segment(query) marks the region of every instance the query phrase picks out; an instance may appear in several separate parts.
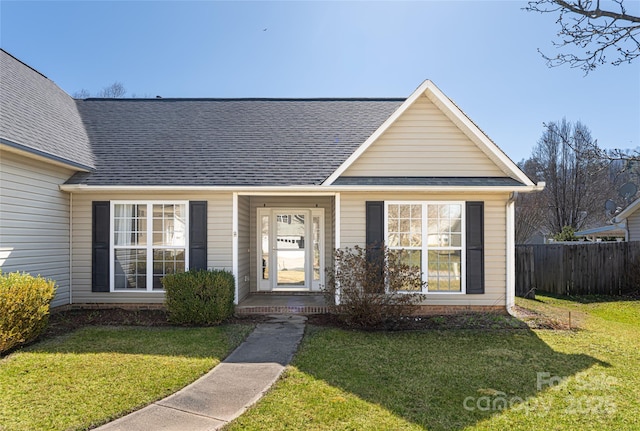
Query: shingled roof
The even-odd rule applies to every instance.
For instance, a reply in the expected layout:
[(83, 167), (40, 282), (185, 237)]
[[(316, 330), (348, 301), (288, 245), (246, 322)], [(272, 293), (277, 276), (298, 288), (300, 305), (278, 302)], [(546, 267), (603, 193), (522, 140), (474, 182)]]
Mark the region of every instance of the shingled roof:
[(5, 51), (0, 49), (0, 142), (9, 146), (83, 169), (90, 169), (94, 166), (89, 142), (74, 100), (45, 76), (13, 57)]
[(319, 185), (380, 126), (401, 105), (403, 99), (99, 99), (88, 99), (76, 101), (94, 152), (96, 172), (75, 174), (67, 184), (114, 185), (251, 186)]

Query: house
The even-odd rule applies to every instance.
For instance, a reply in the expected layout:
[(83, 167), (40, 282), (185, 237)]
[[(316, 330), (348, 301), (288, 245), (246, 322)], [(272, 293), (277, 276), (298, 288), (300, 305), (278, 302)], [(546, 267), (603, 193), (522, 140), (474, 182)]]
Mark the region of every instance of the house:
[(626, 241), (640, 241), (640, 197), (629, 205), (613, 219), (613, 223), (623, 228), (626, 233)]
[(234, 272), (236, 283), (235, 302), (241, 303), (256, 293), (320, 292), (334, 249), (385, 241), (388, 247), (408, 249), (426, 278), (424, 310), (502, 310), (514, 304), (514, 197), (540, 189), (453, 103), (430, 81), (423, 82), (407, 99), (73, 99), (42, 74), (2, 50), (1, 54), (0, 195), (0, 264), (3, 271), (26, 271), (55, 279), (59, 287), (53, 305), (160, 304), (165, 300), (160, 280), (164, 274), (196, 268), (224, 268)]
[(619, 241), (640, 241), (640, 197), (632, 202), (623, 210), (611, 220), (612, 224), (600, 227), (576, 232), (576, 236), (585, 237), (595, 242), (599, 238), (607, 237), (610, 238), (615, 238)]
[(579, 231), (575, 232), (575, 237), (584, 238), (591, 242), (599, 242), (603, 240), (614, 239), (614, 241), (624, 241), (627, 236), (627, 232), (624, 226), (617, 224), (612, 224)]

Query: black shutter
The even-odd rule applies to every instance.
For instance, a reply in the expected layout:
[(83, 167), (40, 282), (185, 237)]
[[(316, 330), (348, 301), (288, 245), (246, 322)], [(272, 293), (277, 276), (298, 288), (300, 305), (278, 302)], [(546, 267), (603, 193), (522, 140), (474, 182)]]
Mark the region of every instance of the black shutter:
[(485, 285), (484, 274), (484, 202), (466, 202), (466, 294), (483, 294)]
[(376, 247), (379, 249), (384, 241), (384, 202), (380, 201), (366, 201), (366, 247)]
[(384, 201), (366, 201), (366, 254), (367, 260), (371, 263), (375, 263), (379, 261), (381, 257), (381, 248), (384, 242)]
[(92, 212), (92, 292), (110, 292), (109, 282), (110, 240), (110, 201), (94, 201)]
[(372, 271), (379, 277), (372, 281), (379, 284), (380, 288), (384, 290), (384, 273), (382, 263), (382, 247), (384, 243), (384, 201), (366, 201), (366, 257)]
[(189, 201), (189, 216), (190, 220), (189, 225), (189, 270), (207, 269), (207, 201)]

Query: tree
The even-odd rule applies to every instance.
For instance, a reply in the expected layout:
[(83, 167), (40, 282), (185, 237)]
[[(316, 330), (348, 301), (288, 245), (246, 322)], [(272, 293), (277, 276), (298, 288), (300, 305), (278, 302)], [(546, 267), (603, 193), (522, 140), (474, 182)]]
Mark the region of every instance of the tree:
[(121, 82), (116, 81), (109, 86), (105, 87), (98, 93), (98, 97), (105, 98), (123, 98), (126, 94), (126, 90), (124, 86)]
[[(115, 81), (114, 83), (110, 85), (105, 87), (96, 94), (95, 97), (106, 98), (121, 98), (125, 96), (127, 92), (123, 84), (119, 81)], [(89, 90), (83, 88), (80, 90), (73, 93), (73, 97), (77, 99), (82, 99), (91, 97), (91, 94)]]
[[(578, 48), (583, 53), (560, 53), (555, 56), (550, 57), (539, 51), (550, 67), (567, 64), (575, 68), (581, 68), (587, 74), (598, 66), (608, 63), (616, 66), (625, 63), (630, 63), (640, 55), (640, 16), (630, 15), (627, 11), (624, 4), (625, 0), (612, 0), (607, 2), (608, 9), (602, 9), (600, 0), (535, 0), (529, 2), (525, 10), (542, 13), (558, 13), (558, 18), (555, 22), (561, 27), (557, 34), (561, 41), (552, 43), (559, 48), (565, 48), (572, 45)], [(606, 54), (614, 51), (613, 60), (608, 59)]]
[(515, 236), (516, 244), (527, 244), (536, 234), (540, 232), (541, 227), (545, 226), (545, 222), (548, 215), (547, 206), (545, 202), (545, 198), (540, 192), (525, 194), (519, 194), (516, 199), (515, 208)]
[(637, 169), (640, 162), (640, 147), (635, 149), (622, 149), (618, 148), (610, 149), (609, 150), (601, 148), (594, 141), (594, 143), (581, 150), (585, 158), (586, 157), (597, 158), (611, 163), (622, 162), (623, 167), (622, 171)]
[(83, 99), (91, 97), (89, 90), (83, 88), (83, 89), (80, 90), (73, 93), (72, 97), (76, 99)]
[(567, 226), (577, 230), (589, 225), (604, 222), (606, 218), (603, 205), (607, 198), (614, 193), (607, 163), (595, 158), (584, 157), (582, 149), (598, 144), (591, 136), (589, 129), (579, 121), (574, 124), (564, 119), (559, 122), (553, 122), (546, 124), (542, 135), (532, 153), (531, 158), (522, 163), (523, 170), (535, 181), (546, 181), (546, 186), (539, 196), (530, 198), (525, 196), (520, 203), (520, 207), (532, 206), (542, 211), (542, 225), (554, 233), (559, 233)]

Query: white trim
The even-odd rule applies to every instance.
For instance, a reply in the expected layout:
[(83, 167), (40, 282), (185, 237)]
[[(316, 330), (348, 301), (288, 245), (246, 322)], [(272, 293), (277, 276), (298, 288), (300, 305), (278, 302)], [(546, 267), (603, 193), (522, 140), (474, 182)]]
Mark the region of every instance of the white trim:
[[(270, 253), (272, 245), (271, 220), (272, 208), (258, 207), (256, 210), (256, 222), (254, 228), (256, 232), (256, 259), (255, 263), (256, 267), (256, 289), (258, 292), (265, 291), (272, 291), (271, 279), (264, 280), (261, 275), (263, 270), (262, 261), (262, 218), (266, 216), (269, 224), (268, 231), (268, 249)], [(272, 262), (268, 262), (269, 277), (271, 277), (272, 273), (270, 266)], [(269, 256), (269, 260), (271, 260), (271, 256)]]
[(340, 193), (336, 193), (334, 200), (334, 227), (335, 231), (334, 246), (335, 249), (339, 249), (341, 246), (341, 197)]
[(47, 153), (43, 151), (27, 147), (20, 144), (15, 143), (22, 148), (10, 145), (8, 140), (4, 140), (0, 137), (0, 151), (5, 151), (11, 153), (17, 154), (30, 159), (47, 163), (74, 171), (87, 172), (91, 172), (93, 168), (81, 164), (77, 164), (71, 161), (65, 161), (65, 159)]
[(515, 199), (510, 199), (506, 205), (506, 293), (506, 307), (509, 311), (515, 304), (515, 285), (516, 281), (515, 270)]
[(640, 198), (639, 198), (626, 207), (621, 213), (616, 216), (613, 220), (614, 223), (619, 223), (624, 220), (625, 220), (638, 209), (640, 208)]
[[(296, 208), (284, 207), (257, 207), (256, 212), (256, 222), (254, 227), (256, 235), (256, 241), (255, 245), (256, 255), (255, 263), (256, 267), (256, 291), (305, 292), (320, 292), (320, 286), (324, 283), (326, 235), (325, 208), (301, 207)], [(282, 213), (304, 213), (306, 218), (305, 225), (305, 287), (298, 287), (278, 286), (277, 281), (277, 238), (275, 216)], [(319, 249), (320, 255), (320, 279), (316, 281), (313, 276), (313, 242), (308, 240), (313, 237), (313, 217), (319, 217), (320, 225)], [(269, 280), (262, 279), (262, 219), (268, 216), (269, 228), (269, 260), (268, 264)]]
[(311, 208), (311, 216), (310, 233), (309, 238), (313, 239), (313, 221), (314, 217), (319, 217), (319, 229), (320, 233), (319, 238), (319, 278), (316, 282), (314, 278), (314, 270), (313, 263), (314, 255), (313, 242), (311, 242), (311, 249), (309, 253), (309, 258), (310, 264), (309, 266), (311, 275), (310, 282), (310, 290), (313, 292), (320, 292), (325, 282), (325, 250), (326, 244), (325, 218), (326, 216), (324, 208)]
[(238, 219), (239, 215), (238, 206), (238, 193), (233, 193), (232, 202), (232, 271), (234, 278), (234, 304), (237, 305), (239, 301), (239, 261), (238, 263), (239, 258), (238, 254), (239, 246)]
[[(156, 204), (175, 205), (184, 205), (185, 231), (185, 243), (184, 247), (185, 271), (189, 271), (189, 234), (190, 230), (189, 217), (189, 201), (181, 200), (130, 200), (114, 200), (110, 201), (109, 232), (110, 237), (109, 242), (109, 293), (151, 293), (153, 294), (164, 293), (164, 290), (153, 290), (153, 251), (154, 247), (153, 242), (153, 211), (152, 206)], [(117, 204), (140, 205), (147, 205), (147, 243), (144, 247), (147, 256), (146, 263), (147, 263), (146, 274), (147, 285), (145, 290), (139, 289), (115, 289), (115, 280), (114, 276), (115, 264), (115, 243), (114, 239), (115, 215), (114, 208)], [(131, 247), (131, 249), (142, 249), (143, 247)], [(183, 247), (167, 247), (179, 249)]]
[(267, 196), (333, 196), (341, 192), (450, 192), (454, 193), (465, 192), (502, 193), (516, 191), (522, 193), (540, 191), (544, 189), (544, 182), (534, 185), (510, 186), (386, 186), (382, 185), (370, 186), (285, 186), (243, 187), (221, 186), (89, 186), (81, 184), (63, 184), (59, 186), (61, 191), (79, 193), (108, 192), (151, 192), (156, 193), (183, 192), (215, 192), (238, 193), (238, 195)]
[(426, 79), (384, 123), (343, 163), (321, 184), (325, 186), (332, 185), (334, 181), (348, 169), (422, 94), (428, 98), (468, 137), (487, 155), (495, 157), (494, 162), (499, 161), (504, 167), (505, 174), (518, 179), (528, 186), (534, 186), (533, 182), (518, 168), (516, 164), (467, 117), (432, 81)]
[[(453, 201), (423, 201), (408, 200), (406, 201), (384, 201), (384, 233), (385, 243), (388, 243), (388, 223), (389, 205), (421, 205), (422, 234), (422, 245), (418, 247), (394, 247), (394, 249), (420, 250), (422, 257), (421, 261), (423, 281), (428, 281), (428, 254), (429, 250), (445, 250), (460, 251), (460, 291), (429, 291), (428, 283), (420, 293), (424, 294), (443, 295), (466, 295), (466, 289), (466, 202), (457, 200)], [(460, 205), (461, 213), (461, 245), (458, 247), (448, 246), (444, 247), (440, 246), (428, 246), (428, 205)], [(402, 291), (398, 293), (415, 293), (410, 291)]]

